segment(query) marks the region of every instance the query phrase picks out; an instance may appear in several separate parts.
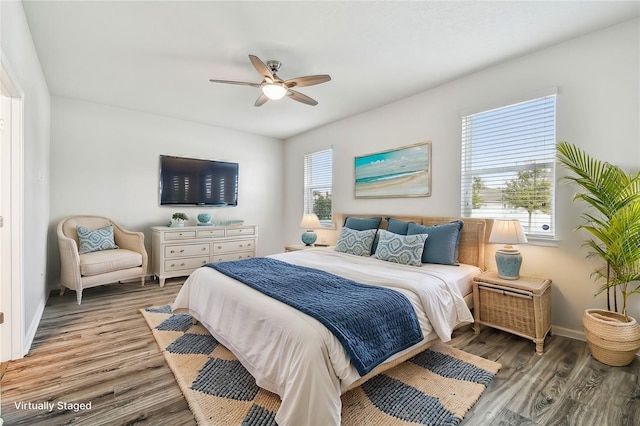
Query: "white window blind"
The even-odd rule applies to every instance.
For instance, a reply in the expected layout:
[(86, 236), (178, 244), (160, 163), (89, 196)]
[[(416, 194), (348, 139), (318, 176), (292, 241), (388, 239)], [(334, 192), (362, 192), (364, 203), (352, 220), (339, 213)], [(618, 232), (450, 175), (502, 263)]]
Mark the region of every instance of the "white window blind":
[(462, 161), (461, 216), (468, 217), (519, 219), (526, 233), (533, 237), (550, 238), (554, 236), (555, 142), (555, 116), (556, 94), (462, 117)]
[(315, 213), (318, 217), (323, 225), (330, 226), (332, 218), (332, 149), (329, 149), (304, 155), (304, 213)]

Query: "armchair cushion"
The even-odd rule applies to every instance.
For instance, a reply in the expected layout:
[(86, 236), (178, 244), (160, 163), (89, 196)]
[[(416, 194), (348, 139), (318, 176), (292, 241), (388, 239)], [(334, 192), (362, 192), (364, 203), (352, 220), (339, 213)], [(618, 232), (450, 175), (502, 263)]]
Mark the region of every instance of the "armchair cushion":
[(98, 251), (82, 254), (80, 256), (80, 272), (82, 276), (89, 276), (98, 275), (120, 270), (138, 267), (142, 265), (143, 259), (140, 253), (125, 249), (117, 249), (113, 250)]
[(82, 254), (111, 249), (116, 249), (119, 247), (115, 244), (113, 224), (108, 226), (94, 230), (80, 226), (77, 227), (77, 233), (79, 241), (79, 254)]

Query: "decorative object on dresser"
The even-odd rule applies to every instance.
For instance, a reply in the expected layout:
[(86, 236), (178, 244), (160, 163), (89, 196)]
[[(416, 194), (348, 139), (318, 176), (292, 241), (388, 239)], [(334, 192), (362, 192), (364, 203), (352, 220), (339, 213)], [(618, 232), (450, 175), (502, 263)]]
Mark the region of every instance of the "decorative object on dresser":
[(503, 248), (496, 251), (495, 257), (498, 271), (499, 277), (505, 279), (515, 280), (519, 278), (519, 273), (522, 262), (522, 256), (518, 250), (513, 247), (513, 244), (526, 244), (528, 241), (519, 220), (515, 219), (495, 219), (493, 224), (488, 243), (506, 244)]
[(300, 223), (299, 227), (307, 230), (300, 236), (302, 241), (305, 245), (310, 246), (315, 243), (317, 239), (317, 235), (314, 231), (314, 229), (318, 229), (322, 227), (322, 226), (316, 214), (310, 213), (312, 214), (304, 214)]
[[(627, 315), (627, 298), (633, 294), (640, 294), (640, 216), (640, 173), (628, 173), (619, 167), (592, 157), (576, 146), (566, 142), (557, 144), (558, 160), (574, 174), (563, 178), (577, 185), (584, 192), (574, 195), (573, 200), (583, 200), (590, 208), (580, 216), (585, 221), (576, 228), (585, 230), (593, 236), (582, 244), (592, 249), (588, 256), (601, 258), (600, 266), (591, 274), (604, 282), (597, 294), (607, 291), (607, 309), (586, 309), (583, 316), (583, 324), (587, 342), (593, 357), (602, 363), (613, 366), (625, 366), (633, 361), (640, 346), (640, 326), (635, 319)], [(622, 306), (619, 314), (617, 300), (618, 291), (622, 296)], [(614, 302), (613, 311), (611, 305), (612, 297)]]
[(185, 226), (185, 222), (188, 220), (188, 216), (184, 213), (180, 212), (177, 212), (172, 215), (172, 224), (178, 227), (182, 227)]
[(108, 218), (95, 216), (71, 216), (63, 219), (58, 223), (57, 233), (61, 264), (60, 285), (62, 295), (66, 288), (76, 291), (77, 301), (81, 305), (83, 289), (126, 280), (139, 279), (143, 286), (147, 270), (148, 257), (144, 244), (144, 235), (140, 232), (134, 232), (126, 230)]
[(163, 288), (166, 278), (188, 276), (196, 269), (207, 263), (231, 260), (244, 259), (255, 257), (258, 233), (257, 226), (251, 225), (244, 226), (210, 226), (205, 228), (197, 226), (185, 226), (179, 230), (162, 226), (152, 227), (152, 273), (159, 278), (159, 285)]
[(544, 339), (551, 330), (551, 280), (543, 278), (527, 277), (522, 276), (518, 279), (503, 279), (494, 271), (487, 271), (475, 277), (473, 282), (475, 334), (479, 334), (481, 324), (489, 326), (524, 337), (533, 341), (536, 345), (536, 354), (542, 354), (544, 350)]
[(201, 213), (197, 215), (198, 224), (196, 225), (201, 226), (212, 226), (213, 224), (211, 221), (211, 215), (207, 213)]

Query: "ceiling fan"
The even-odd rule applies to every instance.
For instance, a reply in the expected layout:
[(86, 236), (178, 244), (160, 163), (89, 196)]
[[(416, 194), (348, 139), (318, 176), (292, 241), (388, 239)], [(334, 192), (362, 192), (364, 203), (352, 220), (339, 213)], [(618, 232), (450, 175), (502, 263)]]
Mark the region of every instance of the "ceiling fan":
[(281, 65), (280, 61), (270, 60), (265, 63), (256, 56), (249, 54), (249, 58), (254, 67), (263, 78), (261, 83), (240, 82), (236, 81), (209, 79), (210, 82), (250, 86), (260, 88), (263, 92), (257, 99), (255, 103), (256, 107), (261, 106), (269, 100), (277, 100), (287, 96), (292, 99), (308, 105), (314, 106), (319, 103), (311, 98), (293, 89), (299, 87), (309, 86), (324, 83), (331, 80), (330, 75), (314, 75), (285, 80), (280, 79), (275, 73), (280, 70)]

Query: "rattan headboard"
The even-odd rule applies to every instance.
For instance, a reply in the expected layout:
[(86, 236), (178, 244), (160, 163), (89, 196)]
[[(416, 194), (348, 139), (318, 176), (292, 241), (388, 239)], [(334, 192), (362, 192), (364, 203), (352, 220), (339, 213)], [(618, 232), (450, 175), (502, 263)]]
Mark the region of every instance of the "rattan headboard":
[(484, 250), (487, 239), (488, 226), (486, 219), (447, 217), (413, 216), (381, 215), (380, 214), (333, 214), (333, 220), (338, 230), (342, 227), (347, 217), (351, 216), (360, 218), (375, 217), (382, 217), (380, 228), (387, 229), (387, 218), (389, 217), (406, 222), (410, 221), (427, 226), (450, 222), (456, 220), (461, 220), (464, 224), (461, 232), (458, 258), (460, 263), (475, 265), (482, 269), (485, 269), (485, 255)]

